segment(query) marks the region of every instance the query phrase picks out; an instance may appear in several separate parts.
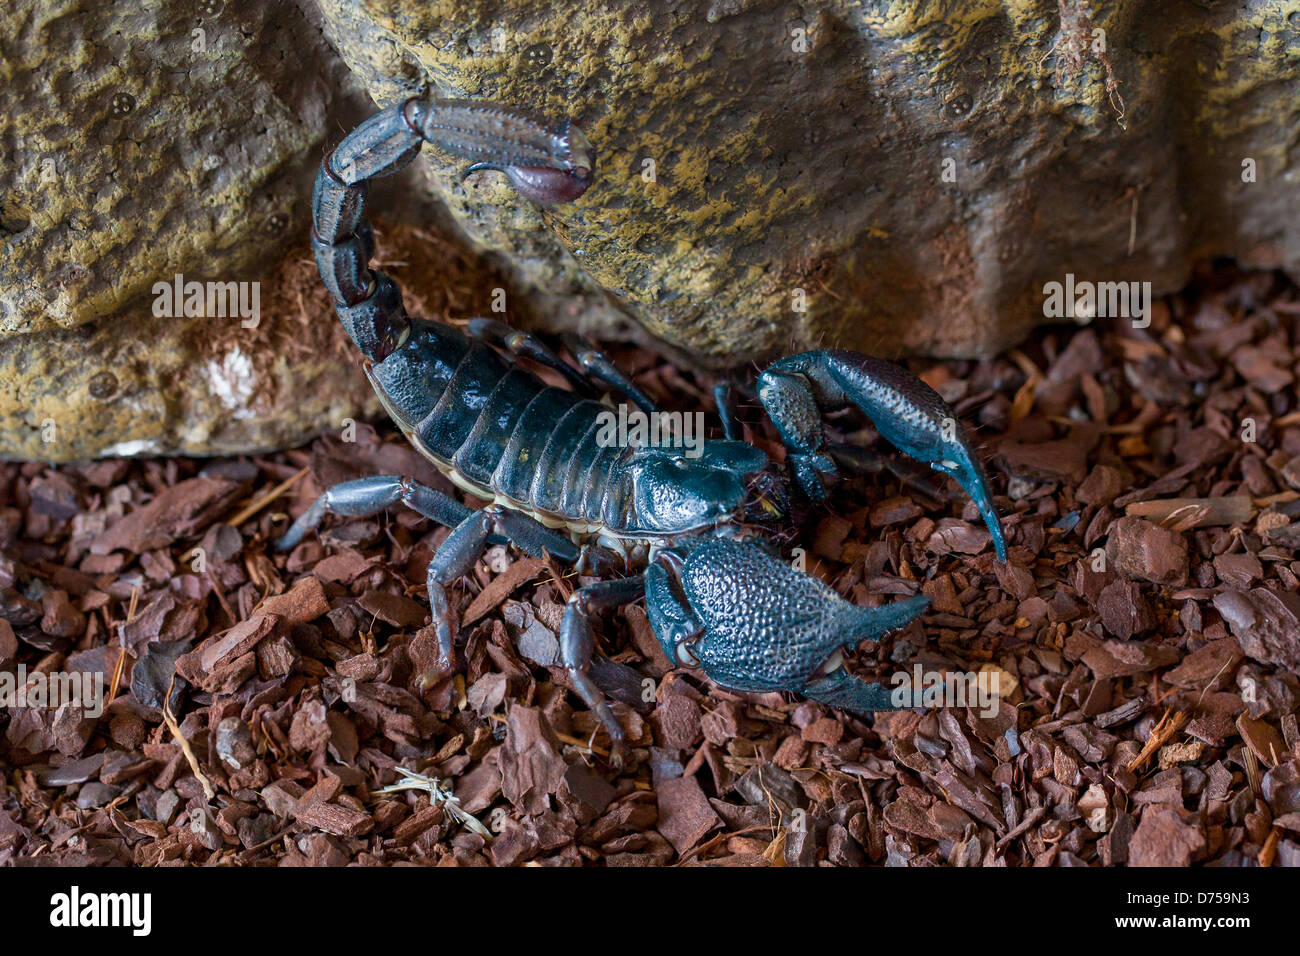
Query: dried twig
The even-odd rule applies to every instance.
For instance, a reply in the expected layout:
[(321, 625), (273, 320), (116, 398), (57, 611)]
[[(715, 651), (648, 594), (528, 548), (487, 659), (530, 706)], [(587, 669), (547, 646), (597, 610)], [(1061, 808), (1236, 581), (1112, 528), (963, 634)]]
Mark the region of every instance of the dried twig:
[(1187, 723), (1189, 715), (1185, 712), (1167, 710), (1153, 728), (1141, 751), (1126, 767), (1128, 771), (1135, 772), (1147, 761)]
[(207, 799), (212, 800), (216, 794), (215, 789), (208, 778), (203, 772), (189, 741), (182, 733), (171, 711), (170, 701), (175, 681), (174, 674), (169, 683), (166, 695), (164, 696), (162, 712), (164, 720), (180, 747), (193, 773), (202, 785)]
[(111, 702), (116, 698), (124, 670), (125, 660), (127, 652), (126, 648), (125, 627), (133, 621), (137, 610), (140, 592), (140, 587), (138, 584), (133, 587), (128, 608), (126, 619), (117, 629), (119, 638), (120, 648), (107, 701)]
[(443, 811), (456, 820), (465, 828), (482, 836), (489, 842), (495, 838), (490, 830), (480, 822), (477, 818), (460, 807), (458, 798), (437, 778), (414, 772), (399, 766), (393, 768), (403, 779), (371, 793), (372, 797), (406, 791), (415, 790), (427, 793), (432, 805), (441, 807)]
[(309, 472), (309, 467), (304, 467), (293, 475), (263, 495), (253, 500), (230, 519), (226, 522), (229, 526), (236, 527), (255, 515), (273, 501), (281, 496)]

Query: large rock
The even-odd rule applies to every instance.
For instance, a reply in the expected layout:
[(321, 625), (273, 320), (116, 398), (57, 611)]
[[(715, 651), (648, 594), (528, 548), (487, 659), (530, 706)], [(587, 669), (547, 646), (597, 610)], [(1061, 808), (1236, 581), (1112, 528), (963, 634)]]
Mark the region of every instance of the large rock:
[[(0, 82), (9, 94), (0, 132), (0, 456), (67, 460), (111, 453), (220, 453), (290, 444), (374, 407), (327, 305), (301, 273), (310, 179), (326, 148), (368, 112), (420, 89), (528, 105), (581, 122), (600, 152), (598, 183), (576, 204), (546, 215), (519, 202), (496, 174), (458, 181), (458, 163), (428, 148), (414, 170), (376, 190), (376, 211), (432, 223), (434, 231), (381, 234), (380, 258), (407, 261), (428, 247), (433, 267), (400, 274), (409, 303), (434, 316), (486, 311), (493, 287), (509, 289), (510, 321), (607, 330), (626, 313), (665, 343), (703, 361), (723, 365), (821, 342), (883, 353), (989, 354), (1044, 320), (1044, 282), (1150, 280), (1157, 294), (1180, 286), (1197, 256), (1219, 255), (1300, 272), (1300, 179), (1287, 165), (1300, 112), (1300, 0), (1167, 8), (1129, 0), (1097, 5), (1092, 26), (1073, 2), (947, 4), (836, 0), (792, 6), (771, 0), (719, 0), (669, 7), (654, 0), (612, 0), (596, 9), (575, 0), (272, 0), (159, 0), (140, 9), (80, 0), (17, 0), (0, 12)], [(237, 318), (155, 317), (155, 282), (186, 279), (262, 283), (260, 329), (245, 330)], [(500, 272), (451, 296), (441, 262), (468, 248)]]
[(482, 245), (512, 251), (524, 280), (568, 301), (595, 283), (662, 340), (716, 363), (731, 363), (819, 342), (883, 353), (987, 354), (1014, 343), (1045, 317), (1043, 288), (1049, 281), (1151, 281), (1155, 295), (1181, 287), (1196, 257), (1229, 254), (1251, 265), (1300, 269), (1300, 179), (1287, 161), (1300, 117), (1300, 1), (1170, 7), (1129, 0), (1100, 4), (1091, 24), (1074, 1), (951, 3), (829, 0), (792, 6), (779, 0), (715, 0), (669, 5), (647, 0), (616, 0), (594, 7), (579, 0), (518, 0), (506, 8), (491, 0), (319, 0), (331, 40), (380, 103), (395, 101), (421, 72), (443, 92), (526, 104), (579, 120), (600, 152), (598, 183), (574, 206), (556, 212), (552, 242), (500, 183), (458, 186), (453, 161), (428, 151), (429, 186)]
[(335, 95), (327, 76), (300, 69), (299, 56), (322, 63), (329, 50), (292, 6), (264, 10), (257, 4), (224, 5), (220, 0), (170, 0), (142, 5), (48, 0), (16, 0), (0, 16), (0, 61), (6, 98), (0, 124), (4, 176), (4, 271), (0, 291), (0, 332), (26, 333), (75, 328), (149, 297), (153, 283), (179, 272), (198, 279), (245, 279), (271, 248), (284, 250), (303, 200), (304, 174), (326, 133), (327, 108)]
[[(82, 0), (17, 0), (0, 11), (0, 84), (6, 93), (0, 131), (0, 455), (66, 461), (106, 454), (242, 451), (298, 443), (324, 425), (367, 410), (367, 391), (331, 322), (305, 335), (302, 292), (316, 287), (285, 253), (303, 258), (304, 197), (348, 76), (317, 32), (294, 6), (173, 0), (144, 4), (105, 4)], [(261, 282), (257, 318), (155, 315), (153, 287), (181, 273), (188, 281)]]

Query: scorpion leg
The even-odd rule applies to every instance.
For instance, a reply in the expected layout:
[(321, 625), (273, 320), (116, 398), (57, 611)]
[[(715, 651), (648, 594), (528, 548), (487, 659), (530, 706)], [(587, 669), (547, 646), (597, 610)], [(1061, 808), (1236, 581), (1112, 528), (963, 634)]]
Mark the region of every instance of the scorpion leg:
[(816, 350), (781, 359), (759, 375), (758, 397), (787, 446), (795, 478), (811, 500), (824, 501), (823, 475), (838, 473), (826, 447), (819, 408), (851, 404), (863, 411), (886, 440), (909, 456), (953, 477), (974, 501), (991, 534), (998, 560), (1006, 562), (1006, 541), (985, 472), (955, 413), (934, 390), (898, 365), (863, 354), (841, 350)]
[(457, 525), (435, 554), (428, 568), (427, 589), (438, 648), (438, 658), (433, 666), (416, 677), (419, 689), (431, 687), (449, 675), (455, 669), (454, 648), (457, 624), (446, 590), (447, 586), (467, 574), (486, 549), (493, 536), (501, 536), (532, 556), (542, 558), (549, 553), (569, 564), (579, 557), (579, 549), (569, 539), (549, 529), (527, 515), (494, 504), (470, 514)]
[(469, 320), (467, 331), (473, 336), (501, 347), (513, 355), (526, 357), (560, 373), (578, 393), (589, 395), (596, 393), (592, 379), (625, 394), (646, 413), (658, 410), (653, 402), (642, 392), (602, 353), (580, 338), (572, 336), (566, 337), (566, 344), (570, 347), (582, 368), (581, 372), (565, 361), (536, 337), (493, 319), (481, 317)]
[(402, 503), (428, 518), (446, 526), (455, 527), (474, 513), (471, 509), (449, 497), (410, 478), (396, 475), (383, 475), (363, 478), (338, 484), (326, 490), (274, 545), (277, 551), (287, 551), (296, 546), (306, 534), (318, 527), (325, 515), (330, 513), (354, 517), (373, 515), (397, 503)]
[(436, 665), (419, 676), (416, 682), (423, 687), (431, 686), (454, 669), (455, 622), (445, 587), (466, 574), (490, 543), (505, 540), (538, 558), (549, 552), (568, 564), (579, 558), (579, 549), (567, 538), (548, 529), (529, 516), (492, 505), (477, 512), (435, 490), (404, 476), (387, 475), (363, 478), (333, 486), (320, 496), (276, 543), (276, 550), (285, 551), (294, 547), (330, 513), (358, 517), (374, 514), (400, 503), (434, 521), (454, 529), (430, 562), (427, 580), (429, 602), (439, 650)]
[(643, 392), (605, 355), (581, 337), (574, 335), (565, 335), (564, 339), (582, 369), (589, 377), (622, 394), (632, 401), (639, 409), (647, 414), (654, 414), (659, 410), (656, 404)]
[(561, 374), (575, 390), (583, 394), (590, 394), (592, 390), (590, 383), (580, 372), (563, 360), (541, 341), (529, 333), (517, 330), (504, 323), (493, 319), (480, 317), (470, 319), (467, 326), (468, 333), (478, 339), (503, 348), (512, 355), (528, 358)]
[(624, 733), (606, 697), (588, 674), (595, 644), (591, 623), (591, 613), (635, 602), (644, 592), (644, 574), (626, 578), (598, 582), (578, 588), (568, 600), (560, 628), (561, 661), (578, 694), (593, 711), (611, 738), (610, 762), (616, 767), (622, 766), (624, 751)]

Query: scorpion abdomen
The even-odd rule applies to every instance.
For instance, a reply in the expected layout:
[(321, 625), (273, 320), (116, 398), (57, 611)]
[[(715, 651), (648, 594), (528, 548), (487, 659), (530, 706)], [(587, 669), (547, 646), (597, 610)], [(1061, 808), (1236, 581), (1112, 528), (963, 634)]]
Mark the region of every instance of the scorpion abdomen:
[(432, 412), (469, 349), (469, 338), (454, 327), (421, 319), (411, 319), (411, 330), (406, 342), (385, 359), (368, 365), (368, 374), (387, 410), (404, 431), (409, 431)]
[(390, 356), (367, 367), (383, 403), (416, 447), (457, 485), (481, 497), (502, 500), (527, 509), (547, 523), (580, 531), (602, 527), (618, 529), (626, 518), (626, 489), (618, 479), (626, 449), (604, 446), (600, 440), (602, 403), (544, 383), (534, 374), (453, 327), (428, 320), (413, 320), (410, 338)]
[(522, 413), (500, 458), (491, 482), (494, 489), (513, 500), (531, 502), (530, 493), (542, 450), (541, 444), (550, 433), (554, 426), (580, 399), (573, 393), (552, 386), (541, 389)]
[(524, 368), (512, 367), (502, 376), (485, 403), (472, 430), (452, 459), (456, 467), (471, 481), (485, 487), (491, 487), (494, 474), (523, 413), (542, 390), (541, 383)]
[(437, 457), (447, 462), (454, 462), (458, 453), (470, 437), (493, 391), (507, 372), (505, 362), (492, 349), (478, 342), (471, 342), (468, 351), (457, 367), (434, 409), (416, 425), (415, 434), (421, 444)]
[(555, 425), (546, 441), (536, 468), (530, 492), (530, 500), (540, 510), (564, 514), (563, 499), (571, 465), (588, 435), (594, 434), (597, 426), (597, 415), (604, 406), (592, 400), (580, 400)]

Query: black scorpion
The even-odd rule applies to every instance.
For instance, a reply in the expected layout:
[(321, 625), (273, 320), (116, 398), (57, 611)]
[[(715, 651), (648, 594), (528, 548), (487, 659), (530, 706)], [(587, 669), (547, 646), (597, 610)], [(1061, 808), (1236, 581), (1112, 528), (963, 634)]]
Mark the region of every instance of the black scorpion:
[[(524, 551), (595, 571), (620, 566), (626, 575), (576, 589), (564, 610), (560, 637), (562, 661), (574, 687), (611, 736), (613, 761), (621, 761), (624, 734), (605, 696), (588, 673), (594, 649), (592, 614), (645, 597), (652, 628), (671, 660), (697, 668), (723, 687), (746, 691), (790, 691), (863, 714), (895, 707), (888, 687), (859, 680), (843, 670), (840, 650), (905, 625), (925, 611), (930, 599), (921, 595), (876, 608), (857, 607), (771, 553), (770, 535), (788, 515), (790, 478), (814, 504), (824, 501), (823, 480), (862, 456), (838, 454), (824, 437), (820, 409), (854, 404), (899, 451), (955, 478), (979, 507), (1000, 561), (1007, 559), (1004, 535), (982, 467), (955, 414), (933, 390), (896, 364), (846, 350), (812, 350), (777, 361), (758, 376), (757, 396), (787, 448), (787, 472), (741, 439), (727, 389), (716, 390), (725, 439), (707, 441), (697, 457), (663, 447), (620, 447), (599, 441), (602, 385), (650, 412), (655, 406), (597, 350), (576, 347), (577, 369), (534, 337), (489, 319), (471, 319), (466, 329), (407, 315), (393, 279), (368, 267), (375, 240), (365, 214), (368, 180), (395, 172), (412, 161), (425, 141), (472, 163), (465, 172), (503, 171), (520, 195), (544, 207), (578, 199), (593, 182), (596, 154), (579, 128), (567, 121), (556, 124), (523, 110), (475, 102), (413, 97), (358, 126), (323, 162), (313, 192), (312, 244), (320, 273), (381, 402), (415, 447), (457, 486), (490, 502), (478, 511), (403, 475), (374, 476), (330, 487), (292, 526), (276, 547), (291, 549), (329, 513), (362, 517), (399, 503), (454, 529), (428, 565), (427, 589), (438, 646), (437, 662), (416, 679), (426, 687), (454, 671), (457, 618), (446, 593), (494, 541), (507, 540)], [(550, 387), (517, 361), (522, 357), (560, 372), (570, 388)]]

